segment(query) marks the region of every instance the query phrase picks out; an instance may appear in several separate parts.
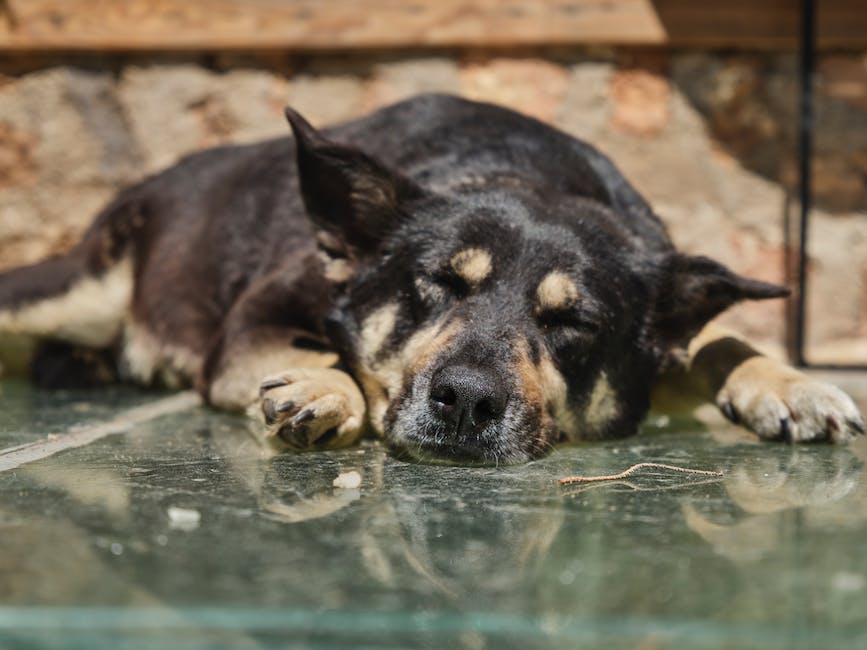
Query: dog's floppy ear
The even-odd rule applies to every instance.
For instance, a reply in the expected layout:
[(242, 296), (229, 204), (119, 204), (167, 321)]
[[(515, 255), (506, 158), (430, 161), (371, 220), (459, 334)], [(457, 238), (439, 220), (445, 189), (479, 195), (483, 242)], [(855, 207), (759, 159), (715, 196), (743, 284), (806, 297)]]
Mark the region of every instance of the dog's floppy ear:
[(789, 296), (789, 290), (780, 286), (739, 276), (721, 264), (709, 258), (701, 256), (695, 257), (677, 253), (666, 256), (661, 266), (661, 279), (655, 312), (654, 325), (655, 334), (663, 345), (670, 346), (684, 345), (699, 332), (706, 323), (729, 307), (742, 300), (757, 300)]
[(306, 121), (300, 114), (287, 107), (285, 113), (295, 136), (300, 187), (305, 206), (317, 229), (326, 233), (318, 239), (331, 253), (348, 258), (357, 258), (374, 250), (381, 239), (401, 221), (403, 207), (407, 201), (422, 196), (422, 190), (414, 183), (359, 149), (330, 141)]

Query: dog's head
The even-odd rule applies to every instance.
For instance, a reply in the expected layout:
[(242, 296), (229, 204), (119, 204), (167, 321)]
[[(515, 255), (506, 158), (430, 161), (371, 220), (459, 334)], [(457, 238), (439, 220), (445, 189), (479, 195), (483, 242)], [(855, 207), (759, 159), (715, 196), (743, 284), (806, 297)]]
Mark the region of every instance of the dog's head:
[(557, 441), (607, 438), (633, 434), (647, 410), (650, 384), (666, 352), (684, 343), (715, 315), (740, 299), (782, 296), (781, 288), (745, 279), (708, 259), (683, 256), (665, 246), (653, 248), (619, 215), (600, 202), (527, 183), (516, 177), (479, 175), (444, 192), (427, 189), (360, 150), (329, 141), (292, 111), (286, 110), (296, 138), (301, 191), (326, 260), (326, 275), (341, 287), (329, 323), (330, 337), (366, 393), (371, 423), (394, 449), (420, 459), (512, 464), (540, 456)]

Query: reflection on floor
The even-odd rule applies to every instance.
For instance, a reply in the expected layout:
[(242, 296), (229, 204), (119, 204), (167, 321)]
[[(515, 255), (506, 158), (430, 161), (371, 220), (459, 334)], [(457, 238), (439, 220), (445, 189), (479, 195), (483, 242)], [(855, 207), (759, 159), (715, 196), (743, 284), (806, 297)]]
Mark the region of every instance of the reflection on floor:
[[(759, 443), (738, 429), (718, 422), (708, 428), (691, 419), (650, 420), (643, 435), (630, 440), (562, 448), (542, 461), (510, 468), (464, 468), (408, 464), (391, 458), (376, 441), (338, 452), (273, 455), (262, 449), (248, 420), (198, 408), (190, 398), (120, 389), (95, 393), (39, 393), (20, 383), (0, 383), (0, 517), (0, 648), (197, 648), (344, 647), (471, 648), (867, 648), (867, 555), (862, 550), (867, 527), (867, 439), (842, 448)], [(647, 461), (723, 471), (723, 478), (691, 476), (652, 468), (615, 482), (556, 487), (556, 478), (573, 474), (608, 474)], [(98, 432), (80, 446), (46, 452), (41, 445), (88, 435)], [(334, 487), (334, 479), (354, 471), (362, 477), (359, 487)], [(867, 397), (867, 379), (860, 377), (848, 387)]]

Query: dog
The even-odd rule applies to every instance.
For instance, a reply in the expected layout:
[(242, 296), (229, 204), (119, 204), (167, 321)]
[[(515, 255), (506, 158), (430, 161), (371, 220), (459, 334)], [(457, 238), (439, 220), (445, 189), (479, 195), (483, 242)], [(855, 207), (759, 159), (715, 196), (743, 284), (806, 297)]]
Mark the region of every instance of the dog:
[(861, 414), (845, 393), (755, 351), (748, 343), (713, 326), (712, 319), (738, 301), (784, 298), (786, 288), (738, 276), (714, 260), (676, 252), (661, 220), (608, 159), (591, 146), (538, 121), (503, 108), (444, 95), (425, 95), (401, 102), (354, 121), (319, 131), (292, 109), (285, 110), (294, 137), (200, 152), (118, 194), (69, 253), (0, 274), (0, 332), (26, 334), (46, 341), (31, 364), (36, 382), (55, 384), (117, 378), (142, 384), (192, 385), (216, 408), (260, 413), (267, 439), (296, 451), (350, 445), (368, 430), (380, 435), (397, 454), (426, 461), (493, 464), (518, 463), (540, 457), (561, 441), (610, 439), (635, 434), (649, 407), (652, 386), (675, 368), (730, 418), (769, 440), (843, 442), (865, 431)]

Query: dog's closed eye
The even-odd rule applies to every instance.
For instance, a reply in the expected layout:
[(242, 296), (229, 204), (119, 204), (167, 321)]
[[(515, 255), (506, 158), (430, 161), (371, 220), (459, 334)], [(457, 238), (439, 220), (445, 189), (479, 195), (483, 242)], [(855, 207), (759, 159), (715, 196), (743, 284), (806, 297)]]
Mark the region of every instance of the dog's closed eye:
[(409, 303), (412, 315), (417, 322), (424, 320), (432, 313), (440, 312), (450, 306), (455, 301), (467, 296), (467, 286), (461, 283), (460, 279), (451, 278), (445, 275), (423, 273), (415, 278), (413, 285), (413, 289), (409, 294)]
[(423, 272), (417, 276), (414, 284), (419, 298), (423, 301), (430, 304), (441, 303), (456, 299), (460, 300), (470, 295), (476, 287), (450, 265), (428, 272)]
[(536, 319), (542, 329), (548, 331), (556, 329), (566, 329), (593, 334), (598, 333), (603, 328), (596, 315), (584, 310), (572, 309), (547, 309), (536, 313)]
[(450, 269), (444, 269), (437, 272), (430, 277), (430, 281), (438, 286), (452, 296), (458, 298), (462, 298), (470, 293), (471, 286), (465, 278)]

